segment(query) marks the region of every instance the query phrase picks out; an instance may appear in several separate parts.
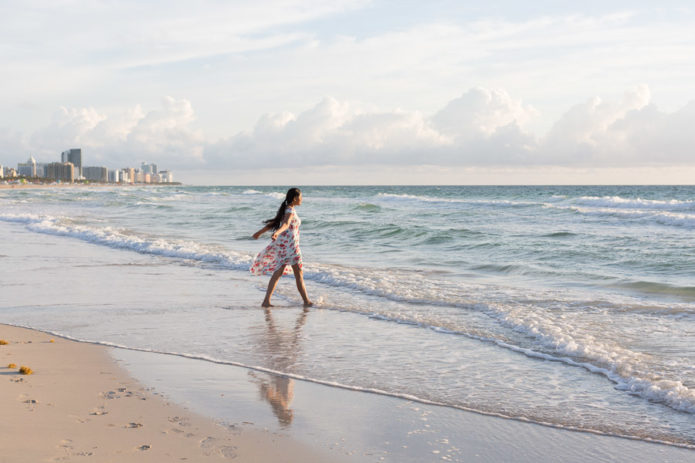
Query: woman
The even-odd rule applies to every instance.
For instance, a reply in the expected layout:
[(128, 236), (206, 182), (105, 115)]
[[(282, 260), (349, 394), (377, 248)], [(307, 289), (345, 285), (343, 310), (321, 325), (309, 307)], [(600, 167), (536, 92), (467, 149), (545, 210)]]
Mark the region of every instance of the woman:
[(271, 296), (280, 277), (284, 274), (290, 274), (290, 265), (294, 273), (298, 290), (304, 302), (304, 307), (308, 307), (313, 305), (307, 295), (303, 277), (301, 252), (299, 246), (299, 227), (301, 222), (294, 209), (302, 203), (301, 191), (297, 188), (290, 188), (275, 217), (265, 221), (266, 226), (252, 235), (256, 240), (266, 231), (273, 230), (271, 237), (272, 241), (262, 252), (257, 255), (250, 269), (251, 273), (258, 275), (272, 273), (264, 300), (262, 304), (263, 307), (272, 307)]

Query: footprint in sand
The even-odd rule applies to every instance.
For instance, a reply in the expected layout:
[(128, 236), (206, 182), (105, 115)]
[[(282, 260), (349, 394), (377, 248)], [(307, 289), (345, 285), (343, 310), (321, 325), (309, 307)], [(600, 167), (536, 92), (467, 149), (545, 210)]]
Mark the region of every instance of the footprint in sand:
[(173, 416), (175, 417), (169, 417), (168, 420), (170, 423), (174, 423), (179, 425), (183, 427), (190, 426), (189, 420), (186, 418), (182, 418), (178, 416)]
[(220, 449), (220, 450), (222, 454), (225, 458), (228, 458), (232, 459), (237, 457), (236, 449), (238, 449), (234, 446), (225, 446)]
[(72, 440), (70, 439), (62, 439), (60, 443), (60, 447), (67, 449), (72, 449)]
[(212, 437), (208, 437), (200, 442), (200, 446), (204, 451), (205, 455), (210, 456), (217, 454), (221, 454), (223, 457), (232, 459), (237, 457), (237, 452), (236, 454), (237, 447), (233, 446), (227, 445), (218, 446), (219, 439)]
[(145, 451), (151, 449), (151, 445), (145, 444), (146, 445), (142, 445), (138, 447), (136, 448), (141, 451)]

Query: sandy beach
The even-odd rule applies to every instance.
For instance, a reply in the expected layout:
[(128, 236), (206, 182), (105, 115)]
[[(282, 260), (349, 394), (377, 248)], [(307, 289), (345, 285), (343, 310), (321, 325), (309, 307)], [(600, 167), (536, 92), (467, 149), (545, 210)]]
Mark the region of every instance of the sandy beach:
[[(0, 338), (9, 344), (0, 345), (0, 395), (3, 403), (0, 424), (0, 463), (59, 461), (87, 461), (96, 462), (119, 461), (196, 461), (311, 462), (328, 461), (326, 457), (286, 437), (272, 432), (221, 425), (210, 419), (199, 416), (151, 392), (129, 376), (109, 355), (105, 347), (55, 338), (40, 332), (0, 324)], [(23, 375), (17, 371), (22, 365), (33, 369), (33, 374)]]

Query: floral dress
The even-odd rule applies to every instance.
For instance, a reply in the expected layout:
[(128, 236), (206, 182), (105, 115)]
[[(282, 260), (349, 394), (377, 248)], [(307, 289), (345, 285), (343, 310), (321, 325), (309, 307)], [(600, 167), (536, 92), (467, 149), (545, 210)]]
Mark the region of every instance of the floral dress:
[(300, 238), (299, 229), (301, 221), (292, 207), (286, 208), (286, 214), (290, 214), (289, 223), (289, 227), (283, 232), (262, 251), (255, 258), (250, 268), (250, 272), (256, 275), (271, 274), (275, 272), (282, 264), (287, 265), (284, 270), (283, 275), (291, 274), (293, 272), (291, 266), (296, 264), (302, 269), (302, 257), (299, 245)]

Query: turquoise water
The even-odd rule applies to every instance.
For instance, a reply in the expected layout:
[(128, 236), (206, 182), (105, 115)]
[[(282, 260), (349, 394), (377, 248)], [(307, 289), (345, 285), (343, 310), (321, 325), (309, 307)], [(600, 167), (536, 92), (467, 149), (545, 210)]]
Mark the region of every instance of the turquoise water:
[[(339, 187), (302, 187), (304, 203), (297, 211), (302, 220), (302, 246), (308, 290), (318, 307), (305, 314), (291, 277), (280, 282), (273, 325), (258, 307), (268, 280), (247, 274), (251, 258), (265, 246), (267, 238), (255, 241), (249, 237), (279, 206), (287, 187), (193, 187), (0, 190), (4, 300), (0, 305), (0, 322), (31, 326), (77, 338), (252, 367), (335, 386), (365, 390), (556, 426), (695, 446), (695, 187), (412, 187)], [(35, 240), (49, 240), (52, 248), (76, 257), (62, 262), (60, 276), (38, 250), (28, 267), (24, 256)], [(91, 283), (71, 292), (40, 291), (27, 299), (27, 286), (54, 287), (58, 278)]]

